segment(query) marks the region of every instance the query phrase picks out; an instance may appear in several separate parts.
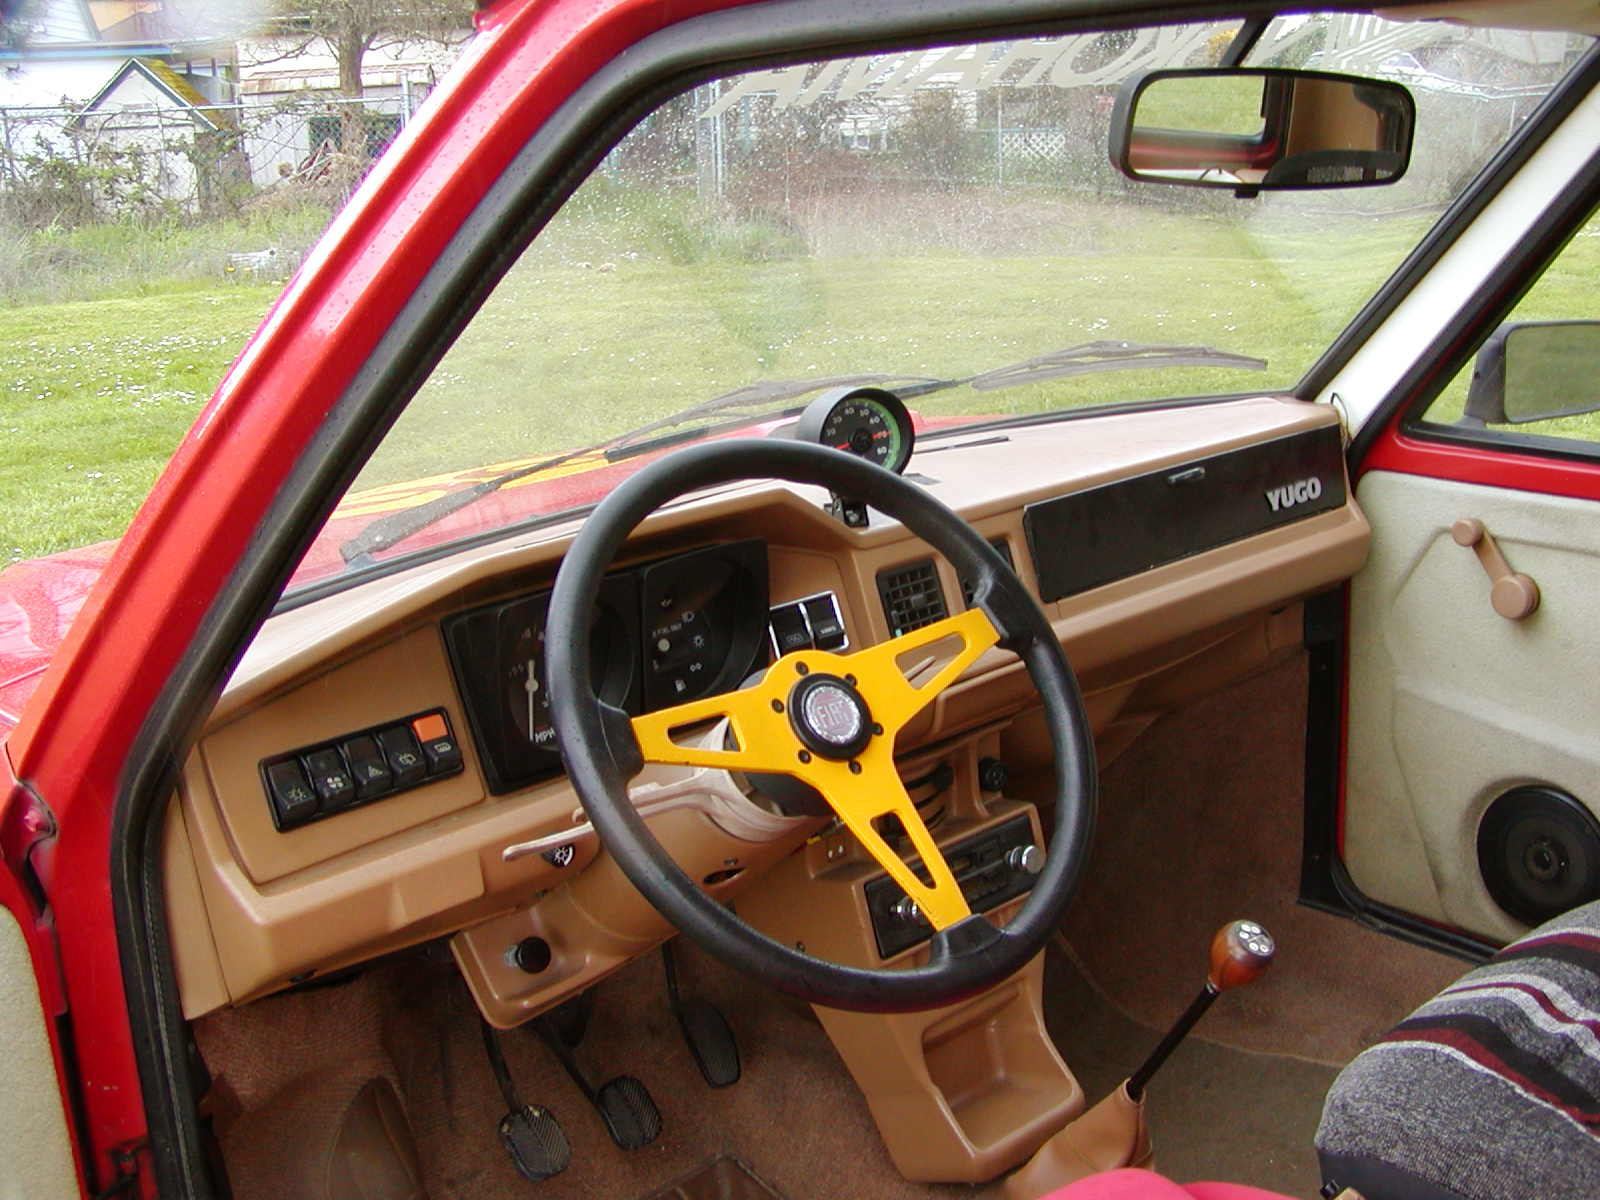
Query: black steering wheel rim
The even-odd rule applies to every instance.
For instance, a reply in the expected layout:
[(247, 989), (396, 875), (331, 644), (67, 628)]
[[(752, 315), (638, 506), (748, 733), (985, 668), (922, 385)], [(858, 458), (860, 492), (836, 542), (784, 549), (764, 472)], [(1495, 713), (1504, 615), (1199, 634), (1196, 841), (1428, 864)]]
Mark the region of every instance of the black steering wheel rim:
[[(1026, 966), (1058, 927), (1080, 883), (1094, 831), (1096, 776), (1092, 735), (1075, 677), (1046, 617), (997, 552), (960, 517), (920, 488), (874, 464), (826, 447), (782, 439), (734, 439), (698, 444), (659, 459), (626, 480), (592, 511), (563, 560), (550, 598), (545, 647), (552, 720), (571, 782), (601, 840), (626, 876), (668, 921), (711, 953), (762, 982), (823, 1006), (866, 1012), (915, 1011), (948, 1005), (980, 993)], [(1055, 828), (1042, 870), (1021, 909), (1003, 931), (977, 913), (933, 935), (928, 964), (904, 969), (865, 969), (821, 960), (769, 939), (703, 892), (663, 850), (627, 798), (627, 784), (643, 764), (628, 716), (598, 699), (591, 682), (589, 623), (605, 572), (631, 533), (650, 514), (683, 494), (719, 484), (766, 478), (824, 486), (893, 517), (947, 558), (974, 587), (973, 607), (982, 608), (1001, 635), (1000, 645), (1019, 654), (1040, 697), (1053, 744), (1056, 781)]]

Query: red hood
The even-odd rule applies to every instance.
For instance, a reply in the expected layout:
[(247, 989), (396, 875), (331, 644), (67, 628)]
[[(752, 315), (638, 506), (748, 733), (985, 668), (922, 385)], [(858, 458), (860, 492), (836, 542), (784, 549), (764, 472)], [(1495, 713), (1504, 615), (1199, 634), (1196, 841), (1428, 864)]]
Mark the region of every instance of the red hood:
[(51, 657), (119, 543), (111, 541), (16, 564), (0, 572), (0, 727), (13, 727), (22, 708), (35, 689)]
[[(92, 587), (110, 561), (119, 543), (111, 541), (16, 564), (0, 572), (0, 732), (13, 725)], [(600, 455), (586, 455), (504, 487), (397, 545), (386, 556), (397, 557), (476, 533), (598, 502), (623, 479), (666, 451), (609, 463)], [(294, 575), (293, 585), (301, 585), (339, 573), (345, 566), (337, 548), (380, 515), (409, 507), (527, 464), (510, 462), (350, 494), (342, 501)], [(980, 417), (924, 418), (913, 414), (918, 431), (972, 423)], [(775, 421), (725, 436), (757, 436), (782, 422)]]

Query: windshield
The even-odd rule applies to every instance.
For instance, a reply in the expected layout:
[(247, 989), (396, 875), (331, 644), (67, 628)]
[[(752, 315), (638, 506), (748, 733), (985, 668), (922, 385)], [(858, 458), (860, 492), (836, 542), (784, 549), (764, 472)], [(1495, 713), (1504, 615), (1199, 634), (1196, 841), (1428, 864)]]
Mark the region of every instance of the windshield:
[(662, 104), (606, 157), (510, 270), (374, 454), (300, 567), (293, 588), (597, 501), (624, 475), (699, 425), (757, 435), (787, 421), (813, 392), (841, 381), (876, 382), (904, 398), (920, 430), (1150, 399), (1288, 391), (1587, 46), (1588, 39), (1335, 15), (1281, 17), (1270, 24), (1245, 62), (1358, 73), (1402, 81), (1417, 100), (1417, 132), (1411, 168), (1397, 185), (1349, 191), (1270, 192), (1255, 196), (1133, 182), (1116, 171), (1106, 152), (1117, 85), (1142, 68), (1217, 64), (1240, 29), (1233, 21), (916, 50), (802, 64), (717, 80)]

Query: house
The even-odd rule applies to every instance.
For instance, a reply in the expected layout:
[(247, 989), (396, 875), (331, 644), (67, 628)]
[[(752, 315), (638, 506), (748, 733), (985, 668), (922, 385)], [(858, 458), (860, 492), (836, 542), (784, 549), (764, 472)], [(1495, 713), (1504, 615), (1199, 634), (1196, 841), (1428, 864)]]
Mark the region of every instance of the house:
[(79, 106), (98, 95), (130, 58), (161, 62), (210, 102), (230, 101), (234, 33), (225, 19), (227, 6), (208, 6), (190, 0), (44, 0), (31, 22), (0, 46), (0, 108)]
[(187, 209), (205, 211), (220, 205), (232, 188), (249, 179), (249, 168), (231, 107), (214, 105), (193, 83), (158, 58), (128, 58), (104, 85), (63, 127), (67, 135), (88, 145), (111, 152), (132, 185), (142, 189), (144, 202), (169, 203)]

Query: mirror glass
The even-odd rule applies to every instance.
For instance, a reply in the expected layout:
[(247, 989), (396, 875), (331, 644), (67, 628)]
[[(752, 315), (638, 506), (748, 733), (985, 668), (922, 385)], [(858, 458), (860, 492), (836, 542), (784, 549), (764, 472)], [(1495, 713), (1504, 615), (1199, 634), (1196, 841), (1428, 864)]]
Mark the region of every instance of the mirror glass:
[(1600, 322), (1556, 322), (1518, 325), (1508, 332), (1505, 347), (1504, 420), (1514, 424), (1568, 416), (1600, 410)]
[(1371, 186), (1398, 181), (1408, 164), (1415, 110), (1410, 96), (1401, 85), (1353, 77), (1301, 71), (1220, 69), (1152, 72), (1128, 81), (1118, 99), (1118, 121), (1111, 154), (1125, 174), (1138, 180), (1231, 188), (1250, 194), (1262, 190)]

